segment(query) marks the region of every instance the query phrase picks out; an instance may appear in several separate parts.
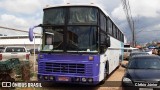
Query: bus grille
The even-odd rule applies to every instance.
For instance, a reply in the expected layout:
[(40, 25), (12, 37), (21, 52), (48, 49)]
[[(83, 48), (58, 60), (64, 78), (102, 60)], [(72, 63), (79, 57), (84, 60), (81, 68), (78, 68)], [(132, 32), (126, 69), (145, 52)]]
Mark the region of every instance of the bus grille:
[[(45, 72), (59, 73), (63, 73), (78, 74), (87, 74), (92, 75), (92, 72), (91, 74), (92, 70), (91, 65), (79, 64), (69, 63), (65, 64), (67, 63), (54, 63), (48, 62), (46, 63), (45, 64)], [(89, 67), (91, 68), (88, 68)], [(89, 69), (86, 69), (87, 68)]]

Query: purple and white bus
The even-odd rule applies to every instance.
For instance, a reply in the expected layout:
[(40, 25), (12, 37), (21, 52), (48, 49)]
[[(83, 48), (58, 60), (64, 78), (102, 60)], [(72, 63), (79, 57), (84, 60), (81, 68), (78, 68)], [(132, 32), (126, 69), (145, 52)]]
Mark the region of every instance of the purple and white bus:
[[(38, 56), (38, 80), (40, 81), (63, 82), (67, 83), (86, 84), (97, 84), (101, 82), (105, 82), (106, 77), (119, 66), (120, 61), (123, 60), (123, 52), (122, 48), (124, 48), (124, 36), (123, 34), (107, 14), (102, 8), (98, 6), (93, 4), (89, 5), (74, 5), (69, 4), (61, 6), (56, 6), (44, 8), (43, 24), (33, 27), (42, 27), (43, 32), (42, 33), (42, 46), (40, 52)], [(33, 38), (33, 28), (30, 28), (29, 34), (31, 41)]]

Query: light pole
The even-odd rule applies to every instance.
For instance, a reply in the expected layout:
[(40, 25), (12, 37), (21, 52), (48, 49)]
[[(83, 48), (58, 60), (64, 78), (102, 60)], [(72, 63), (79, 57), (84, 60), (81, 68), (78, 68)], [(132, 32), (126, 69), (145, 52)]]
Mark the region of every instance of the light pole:
[(36, 62), (35, 55), (35, 32), (34, 34), (34, 73), (36, 71), (35, 68), (35, 60)]
[(36, 71), (35, 68), (36, 57), (35, 56), (35, 33), (33, 31), (34, 27), (35, 28), (39, 26), (34, 26), (29, 28), (29, 34), (28, 32), (29, 36), (29, 40), (32, 41), (33, 41), (34, 38), (34, 58), (33, 65), (34, 63), (33, 69), (34, 73)]

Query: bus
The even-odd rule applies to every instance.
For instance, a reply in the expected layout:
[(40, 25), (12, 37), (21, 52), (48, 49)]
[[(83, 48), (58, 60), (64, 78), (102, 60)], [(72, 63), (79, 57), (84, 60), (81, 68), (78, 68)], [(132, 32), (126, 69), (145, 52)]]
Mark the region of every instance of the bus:
[(123, 52), (122, 48), (124, 48), (124, 34), (116, 25), (104, 10), (100, 6), (92, 4), (80, 5), (76, 5), (69, 4), (63, 5), (55, 6), (44, 8), (43, 23), (39, 25), (29, 28), (29, 37), (30, 41), (33, 41), (33, 29), (37, 27), (42, 27), (42, 46), (40, 51), (38, 55), (38, 81), (49, 81), (59, 83), (63, 82), (64, 83), (87, 84), (95, 85), (100, 83), (104, 83), (108, 75), (109, 75), (120, 65), (120, 61), (123, 60)]

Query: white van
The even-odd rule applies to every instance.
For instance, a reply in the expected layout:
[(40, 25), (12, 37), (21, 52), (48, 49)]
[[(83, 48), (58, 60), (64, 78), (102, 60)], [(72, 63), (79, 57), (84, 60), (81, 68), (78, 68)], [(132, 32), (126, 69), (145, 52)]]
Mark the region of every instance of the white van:
[(123, 56), (124, 60), (128, 59), (130, 54), (130, 52), (136, 51), (140, 51), (139, 50), (138, 48), (127, 47), (129, 48), (124, 48), (124, 55)]

